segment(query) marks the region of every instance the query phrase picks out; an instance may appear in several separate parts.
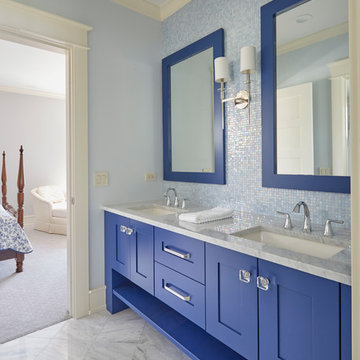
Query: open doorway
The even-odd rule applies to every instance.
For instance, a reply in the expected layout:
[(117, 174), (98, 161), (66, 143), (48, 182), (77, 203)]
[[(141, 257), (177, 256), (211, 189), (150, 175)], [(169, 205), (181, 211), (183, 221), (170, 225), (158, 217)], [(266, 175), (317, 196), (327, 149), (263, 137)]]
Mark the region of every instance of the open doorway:
[(66, 90), (67, 58), (65, 49), (36, 47), (26, 43), (22, 38), (19, 41), (0, 39), (0, 116), (0, 148), (6, 151), (7, 179), (7, 195), (9, 203), (16, 204), (16, 183), (18, 160), (18, 148), (21, 144), (24, 148), (25, 185), (24, 192), (24, 230), (33, 248), (33, 252), (25, 256), (23, 273), (14, 273), (14, 260), (0, 261), (0, 270), (0, 344), (26, 334), (69, 318), (68, 249), (68, 211), (66, 190), (67, 186), (67, 133), (67, 111)]

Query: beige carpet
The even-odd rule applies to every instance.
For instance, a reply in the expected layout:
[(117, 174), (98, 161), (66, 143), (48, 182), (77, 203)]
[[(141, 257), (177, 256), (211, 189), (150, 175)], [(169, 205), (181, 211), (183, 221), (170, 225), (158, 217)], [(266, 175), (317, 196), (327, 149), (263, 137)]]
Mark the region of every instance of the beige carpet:
[(24, 268), (23, 273), (15, 273), (15, 259), (0, 261), (0, 344), (64, 320), (68, 318), (67, 307), (67, 254), (66, 250), (67, 240), (66, 236), (50, 234), (34, 230), (31, 226), (26, 226), (25, 230), (32, 244), (34, 250), (31, 254), (25, 255)]

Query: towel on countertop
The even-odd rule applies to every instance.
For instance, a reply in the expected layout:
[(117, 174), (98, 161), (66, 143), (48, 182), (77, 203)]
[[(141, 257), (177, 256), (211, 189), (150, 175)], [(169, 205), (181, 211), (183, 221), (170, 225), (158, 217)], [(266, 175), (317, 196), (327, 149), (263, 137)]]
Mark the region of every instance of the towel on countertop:
[(215, 221), (233, 217), (233, 210), (219, 207), (217, 207), (210, 209), (197, 212), (184, 213), (179, 215), (179, 220), (198, 224), (214, 221)]

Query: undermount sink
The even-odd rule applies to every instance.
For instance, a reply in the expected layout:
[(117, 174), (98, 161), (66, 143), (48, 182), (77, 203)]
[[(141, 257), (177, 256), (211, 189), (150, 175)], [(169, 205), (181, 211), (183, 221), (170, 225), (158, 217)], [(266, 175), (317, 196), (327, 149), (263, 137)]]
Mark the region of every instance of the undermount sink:
[(182, 211), (179, 209), (172, 208), (168, 208), (164, 206), (153, 204), (154, 205), (149, 205), (139, 206), (130, 208), (128, 209), (133, 210), (141, 212), (145, 214), (156, 216), (163, 216), (180, 213)]
[(276, 233), (262, 229), (257, 228), (252, 230), (251, 229), (245, 230), (231, 234), (231, 235), (259, 242), (276, 247), (297, 252), (303, 254), (314, 256), (319, 258), (326, 259), (330, 258), (345, 249), (341, 247), (308, 240), (289, 235), (281, 234)]

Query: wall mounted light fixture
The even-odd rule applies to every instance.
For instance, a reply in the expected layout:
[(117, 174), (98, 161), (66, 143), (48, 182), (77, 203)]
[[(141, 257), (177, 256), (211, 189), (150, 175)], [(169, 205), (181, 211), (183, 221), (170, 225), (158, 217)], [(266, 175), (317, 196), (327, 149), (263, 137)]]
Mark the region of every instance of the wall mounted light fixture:
[[(247, 90), (242, 90), (237, 93), (235, 97), (229, 98), (225, 98), (225, 91), (224, 84), (229, 81), (230, 77), (229, 75), (228, 62), (226, 57), (219, 57), (215, 59), (215, 81), (221, 84), (221, 100), (223, 104), (229, 101), (233, 101), (236, 108), (241, 109), (248, 107), (248, 112), (249, 122), (250, 124), (250, 73), (256, 71), (256, 48), (252, 46), (247, 46), (240, 49), (240, 71), (242, 74), (246, 74), (246, 79), (245, 83), (247, 86)], [(222, 121), (224, 127), (224, 110), (222, 105)]]

